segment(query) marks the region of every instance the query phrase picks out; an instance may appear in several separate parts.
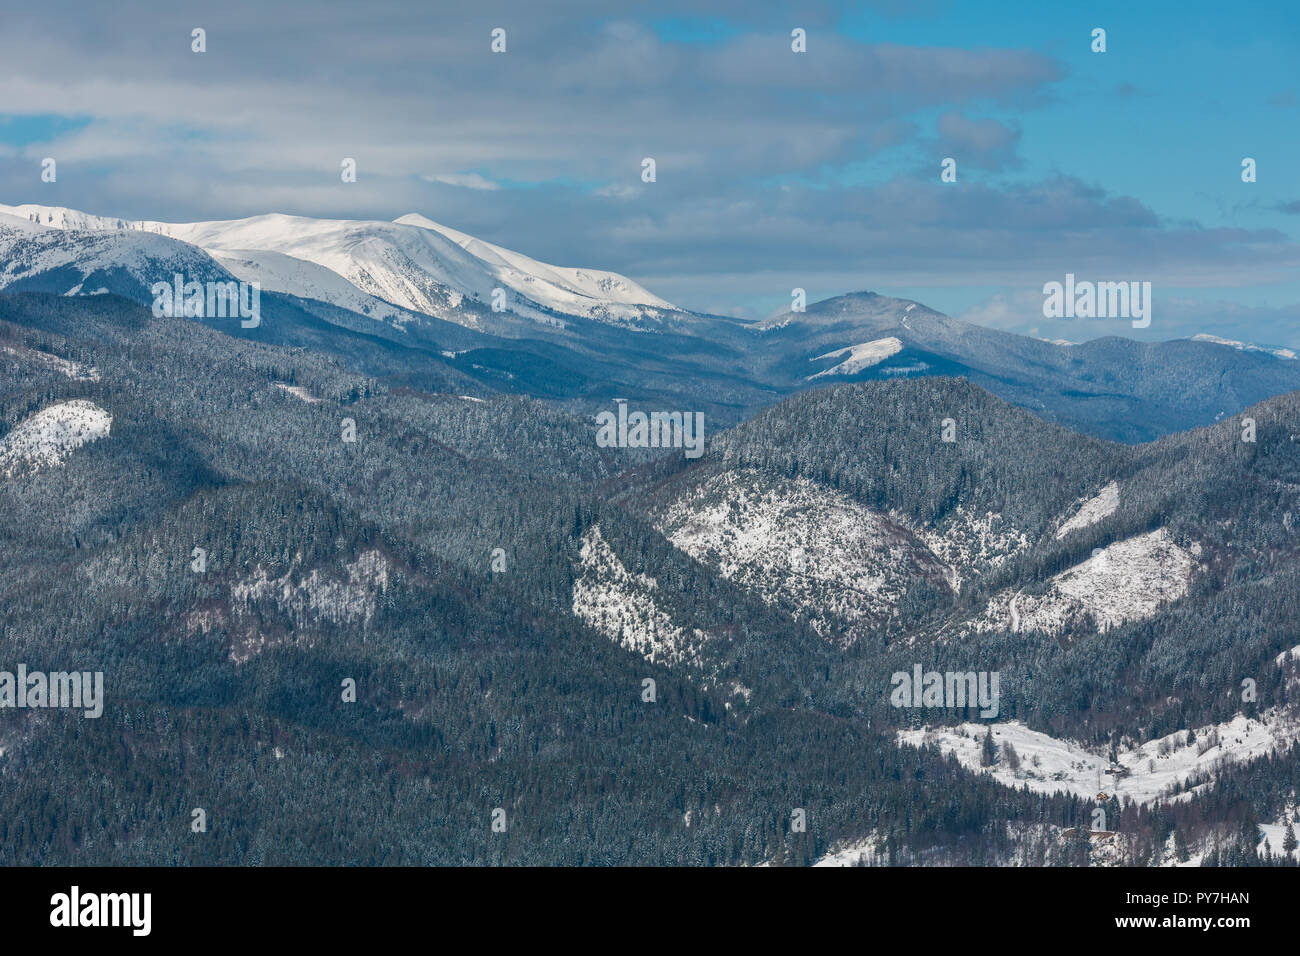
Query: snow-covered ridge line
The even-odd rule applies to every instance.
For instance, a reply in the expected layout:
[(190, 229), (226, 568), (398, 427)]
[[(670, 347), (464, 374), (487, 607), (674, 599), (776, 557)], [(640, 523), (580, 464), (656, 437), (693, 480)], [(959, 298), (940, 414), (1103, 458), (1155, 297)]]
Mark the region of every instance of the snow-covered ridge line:
[(1289, 360), (1297, 360), (1297, 353), (1292, 349), (1270, 346), (1264, 346), (1232, 340), (1209, 334), (1203, 333), (1192, 336), (1192, 341), (1202, 342), (1230, 347), (1240, 351), (1259, 352), (1271, 355), (1278, 358)]
[[(563, 325), (551, 312), (582, 316), (615, 324), (635, 324), (649, 313), (678, 311), (676, 307), (621, 275), (607, 271), (554, 266), (477, 239), (413, 213), (394, 221), (330, 220), (275, 214), (225, 221), (174, 223), (101, 217), (66, 208), (31, 205), (0, 206), (0, 214), (46, 228), (94, 233), (149, 232), (194, 245), (218, 259), (240, 279), (261, 282), (264, 289), (328, 302), (370, 315), (391, 311), (391, 306), (455, 321), (466, 319), (460, 308), (467, 299), (488, 307), (496, 290), (506, 290), (505, 310), (539, 321)], [(374, 315), (401, 324), (401, 314)]]
[(198, 278), (226, 277), (226, 271), (202, 250), (162, 235), (130, 230), (114, 231), (66, 230), (44, 225), (4, 212), (15, 207), (0, 207), (0, 288), (35, 277), (46, 276), (52, 281), (67, 282), (62, 288), (45, 290), (72, 296), (122, 292), (134, 284), (133, 292), (147, 291), (155, 281), (169, 281), (174, 273), (179, 272)]

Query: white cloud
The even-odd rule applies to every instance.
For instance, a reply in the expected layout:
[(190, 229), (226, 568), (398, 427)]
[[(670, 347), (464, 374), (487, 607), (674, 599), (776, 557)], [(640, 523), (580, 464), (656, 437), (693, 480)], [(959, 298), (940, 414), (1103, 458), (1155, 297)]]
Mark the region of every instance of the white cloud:
[(452, 186), (477, 190), (492, 191), (499, 190), (502, 186), (476, 173), (454, 173), (423, 177), (426, 181), (440, 183)]

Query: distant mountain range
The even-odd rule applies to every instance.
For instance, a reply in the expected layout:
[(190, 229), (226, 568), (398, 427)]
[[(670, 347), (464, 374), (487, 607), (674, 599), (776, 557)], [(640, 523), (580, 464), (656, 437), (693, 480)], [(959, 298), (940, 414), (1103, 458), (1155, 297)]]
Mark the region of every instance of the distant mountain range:
[(419, 387), (451, 381), (474, 395), (503, 391), (535, 395), (584, 413), (608, 406), (614, 397), (705, 412), (718, 427), (733, 424), (787, 394), (841, 382), (943, 375), (959, 375), (1052, 421), (1101, 437), (1136, 443), (1221, 419), (1265, 398), (1300, 388), (1300, 364), (1290, 352), (1205, 337), (1150, 344), (1110, 336), (1078, 345), (1052, 343), (956, 321), (917, 303), (863, 292), (837, 297), (759, 322), (699, 314), (674, 306), (624, 276), (602, 270), (553, 266), (411, 214), (390, 223), (269, 215), (229, 221), (176, 224), (102, 217), (60, 207), (0, 205), (0, 288), (77, 295), (112, 293), (151, 302), (150, 286), (180, 272), (191, 278), (259, 282), (269, 320), (258, 330), (229, 330), (247, 338), (332, 352), (371, 374)]

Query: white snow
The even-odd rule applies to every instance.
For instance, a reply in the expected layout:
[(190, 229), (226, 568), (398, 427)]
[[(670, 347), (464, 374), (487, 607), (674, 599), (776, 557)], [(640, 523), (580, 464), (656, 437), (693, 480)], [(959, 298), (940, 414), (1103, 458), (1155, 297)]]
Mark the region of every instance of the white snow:
[(305, 388), (301, 386), (294, 386), (283, 383), (276, 382), (275, 385), (287, 393), (300, 400), (310, 404), (319, 403), (321, 400), (313, 395)]
[[(295, 629), (301, 630), (315, 619), (340, 624), (368, 625), (378, 609), (378, 598), (389, 587), (392, 570), (388, 560), (376, 548), (363, 552), (340, 568), (314, 568), (304, 574), (295, 558), (283, 575), (272, 579), (263, 565), (257, 565), (251, 575), (234, 582), (230, 589), (231, 609), (237, 619), (248, 618), (251, 602), (271, 601), (293, 618)], [(236, 643), (230, 654), (231, 660), (241, 663), (272, 645), (261, 633), (252, 630), (244, 640)], [(221, 615), (196, 611), (191, 613), (188, 622), (191, 630), (203, 630)]]
[(1282, 359), (1295, 360), (1299, 357), (1293, 349), (1269, 346), (1263, 346), (1232, 340), (1209, 334), (1202, 333), (1193, 336), (1191, 340), (1230, 347), (1240, 351), (1262, 352)]
[(1292, 860), (1300, 860), (1300, 844), (1288, 853), (1284, 853), (1283, 846), (1288, 826), (1296, 837), (1300, 839), (1300, 820), (1296, 820), (1297, 814), (1295, 808), (1291, 808), (1288, 812), (1284, 812), (1280, 819), (1274, 823), (1260, 825), (1260, 838), (1257, 850), (1263, 854), (1265, 841), (1269, 844), (1269, 849), (1274, 856), (1287, 856)]
[[(925, 545), (952, 569), (949, 582), (954, 591), (959, 589), (963, 578), (977, 576), (996, 567), (1029, 546), (1029, 536), (1000, 515), (992, 512), (977, 513), (959, 505), (952, 514), (932, 527), (920, 528), (915, 532)], [(890, 515), (901, 522), (901, 516)]]
[(837, 849), (829, 852), (814, 863), (813, 867), (835, 867), (870, 866), (881, 860), (879, 846), (882, 841), (875, 830), (869, 835), (861, 839), (842, 845)]
[(675, 311), (674, 306), (621, 275), (604, 271), (553, 266), (477, 239), (413, 213), (396, 221), (330, 220), (275, 214), (228, 221), (169, 223), (104, 218), (58, 207), (0, 205), (4, 225), (19, 229), (73, 232), (96, 244), (108, 237), (154, 233), (204, 249), (240, 279), (262, 282), (265, 289), (328, 302), (399, 325), (410, 319), (392, 306), (473, 326), (478, 323), (460, 307), (471, 298), (489, 308), (495, 288), (507, 290), (507, 311), (546, 324), (564, 326), (550, 310), (641, 329), (641, 321), (659, 322), (658, 311)]
[[(1194, 743), (1188, 745), (1186, 729), (1142, 744), (1128, 741), (1117, 748), (1117, 766), (1128, 773), (1118, 777), (1105, 773), (1111, 766), (1106, 752), (1029, 729), (1017, 721), (989, 724), (972, 723), (898, 732), (899, 745), (920, 746), (928, 742), (955, 756), (964, 767), (990, 775), (1001, 784), (1014, 787), (1028, 786), (1032, 791), (1044, 793), (1064, 792), (1091, 799), (1100, 792), (1145, 804), (1174, 797), (1175, 789), (1187, 794), (1204, 785), (1204, 776), (1221, 767), (1246, 762), (1287, 747), (1300, 736), (1300, 723), (1275, 708), (1256, 720), (1239, 715), (1227, 722), (1197, 729)], [(990, 726), (1000, 754), (999, 762), (989, 769), (980, 767), (981, 744)], [(1005, 745), (1010, 743), (1019, 757), (1019, 769), (1013, 771), (1007, 764)]]
[(1063, 523), (1054, 536), (1058, 541), (1071, 532), (1097, 523), (1116, 511), (1119, 504), (1119, 490), (1117, 482), (1110, 482), (1097, 495), (1082, 502), (1073, 516)]
[(676, 625), (654, 600), (658, 584), (654, 578), (630, 573), (604, 539), (597, 525), (584, 532), (580, 546), (581, 576), (574, 582), (572, 602), (573, 613), (612, 640), (654, 662), (661, 662), (671, 666), (683, 663), (695, 664), (698, 651), (709, 635), (697, 629), (689, 631)]
[(1003, 592), (990, 599), (982, 619), (975, 624), (977, 630), (1029, 630), (1062, 631), (1071, 619), (1089, 613), (1098, 629), (1104, 631), (1125, 622), (1150, 617), (1163, 605), (1185, 595), (1196, 563), (1192, 553), (1178, 546), (1164, 528), (1112, 544), (1095, 552), (1092, 557), (1051, 578), (1045, 595)]
[(0, 440), (0, 477), (8, 478), (20, 473), (28, 473), (61, 463), (77, 448), (97, 439), (108, 437), (113, 417), (89, 400), (72, 400), (50, 406), (34, 414), (18, 425)]
[(808, 622), (822, 636), (851, 643), (857, 626), (869, 626), (890, 616), (908, 586), (920, 575), (939, 583), (951, 579), (952, 572), (905, 527), (839, 493), (806, 479), (775, 479), (750, 470), (713, 476), (670, 505), (656, 521), (661, 531), (678, 548), (756, 594), (767, 603), (781, 606)]
[(823, 377), (835, 375), (852, 375), (866, 368), (873, 366), (902, 351), (903, 343), (897, 338), (892, 336), (847, 347), (820, 355), (809, 361), (820, 361), (838, 358), (845, 355), (849, 356), (836, 365), (808, 377), (807, 381)]

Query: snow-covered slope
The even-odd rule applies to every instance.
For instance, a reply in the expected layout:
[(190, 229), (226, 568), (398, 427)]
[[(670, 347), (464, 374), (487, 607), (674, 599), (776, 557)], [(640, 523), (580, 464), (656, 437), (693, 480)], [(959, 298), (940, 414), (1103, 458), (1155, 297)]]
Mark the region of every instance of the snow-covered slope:
[(14, 208), (0, 206), (0, 288), (14, 287), (70, 295), (117, 293), (140, 299), (156, 281), (170, 281), (176, 271), (199, 281), (229, 278), (224, 269), (200, 249), (162, 236), (136, 231), (82, 231), (35, 223), (25, 216), (10, 215)]
[(809, 361), (821, 361), (833, 359), (842, 359), (838, 364), (809, 376), (809, 380), (832, 376), (850, 376), (875, 365), (903, 350), (903, 343), (896, 337), (891, 336), (840, 349), (817, 356)]
[(261, 289), (329, 303), (400, 328), (419, 316), (411, 311), (401, 308), (377, 296), (363, 292), (342, 276), (323, 265), (277, 252), (257, 250), (213, 251), (212, 256), (239, 280), (258, 283)]
[(483, 241), (435, 222), (417, 214), (406, 214), (394, 222), (434, 231), (459, 245), (486, 266), (502, 285), (514, 289), (536, 302), (565, 313), (594, 316), (618, 306), (644, 306), (673, 311), (676, 307), (623, 276), (611, 272), (553, 266)]
[[(276, 214), (239, 220), (182, 224), (140, 224), (145, 228), (159, 231), (228, 258), (251, 259), (254, 252), (274, 252), (290, 258), (316, 264), (342, 277), (353, 289), (409, 310), (443, 318), (456, 318), (464, 296), (490, 302), (493, 284), (470, 255), (452, 242), (427, 231), (385, 222), (316, 219)], [(292, 278), (272, 270), (267, 277), (289, 283)]]
[(332, 220), (275, 214), (228, 221), (169, 223), (105, 218), (59, 207), (0, 205), (0, 213), (47, 229), (70, 230), (79, 235), (154, 233), (199, 247), (226, 263), (239, 278), (260, 281), (265, 290), (313, 298), (390, 321), (397, 317), (375, 301), (476, 327), (474, 316), (460, 308), (468, 300), (489, 308), (495, 288), (506, 290), (506, 311), (545, 323), (562, 324), (555, 314), (580, 316), (639, 329), (647, 318), (653, 327), (661, 312), (675, 311), (674, 307), (623, 276), (608, 272), (552, 266), (477, 239), (412, 213), (396, 221)]
[[(1284, 748), (1300, 737), (1300, 723), (1280, 710), (1271, 710), (1255, 720), (1239, 714), (1230, 721), (1189, 731), (1183, 730), (1142, 744), (1127, 740), (1117, 748), (1116, 774), (1106, 772), (1113, 769), (1105, 753), (1029, 729), (1017, 721), (991, 724), (968, 723), (955, 726), (900, 731), (898, 743), (918, 747), (930, 743), (955, 756), (966, 768), (987, 773), (1000, 783), (1044, 793), (1065, 792), (1091, 799), (1100, 792), (1143, 804), (1195, 790), (1213, 769), (1246, 762)], [(981, 767), (981, 745), (991, 727), (999, 758), (992, 767)]]
[(805, 479), (778, 479), (748, 470), (713, 476), (671, 504), (658, 518), (658, 526), (674, 545), (762, 598), (804, 620), (828, 640), (849, 644), (864, 630), (889, 620), (908, 588), (921, 579), (941, 588), (955, 575), (907, 527), (829, 488)]
[(1152, 532), (1116, 542), (1094, 553), (1091, 558), (1051, 578), (1046, 593), (1039, 595), (1002, 592), (991, 599), (977, 630), (1039, 630), (1061, 632), (1070, 621), (1089, 616), (1097, 628), (1104, 631), (1121, 623), (1150, 617), (1161, 605), (1184, 596), (1197, 560), (1194, 552), (1178, 546), (1163, 528)]
[(1116, 482), (1110, 482), (1095, 496), (1082, 502), (1075, 513), (1059, 527), (1055, 536), (1059, 540), (1073, 531), (1095, 524), (1115, 512), (1119, 504), (1119, 490)]
[(84, 400), (72, 400), (47, 407), (25, 419), (0, 440), (0, 478), (8, 478), (59, 464), (75, 449), (87, 443), (109, 435), (113, 417), (92, 402)]
[(651, 661), (673, 665), (698, 663), (698, 652), (709, 635), (697, 629), (688, 630), (676, 624), (656, 601), (657, 581), (649, 576), (632, 574), (605, 540), (597, 525), (585, 532), (581, 542), (580, 559), (581, 572), (573, 587), (572, 610), (575, 615), (611, 639)]

